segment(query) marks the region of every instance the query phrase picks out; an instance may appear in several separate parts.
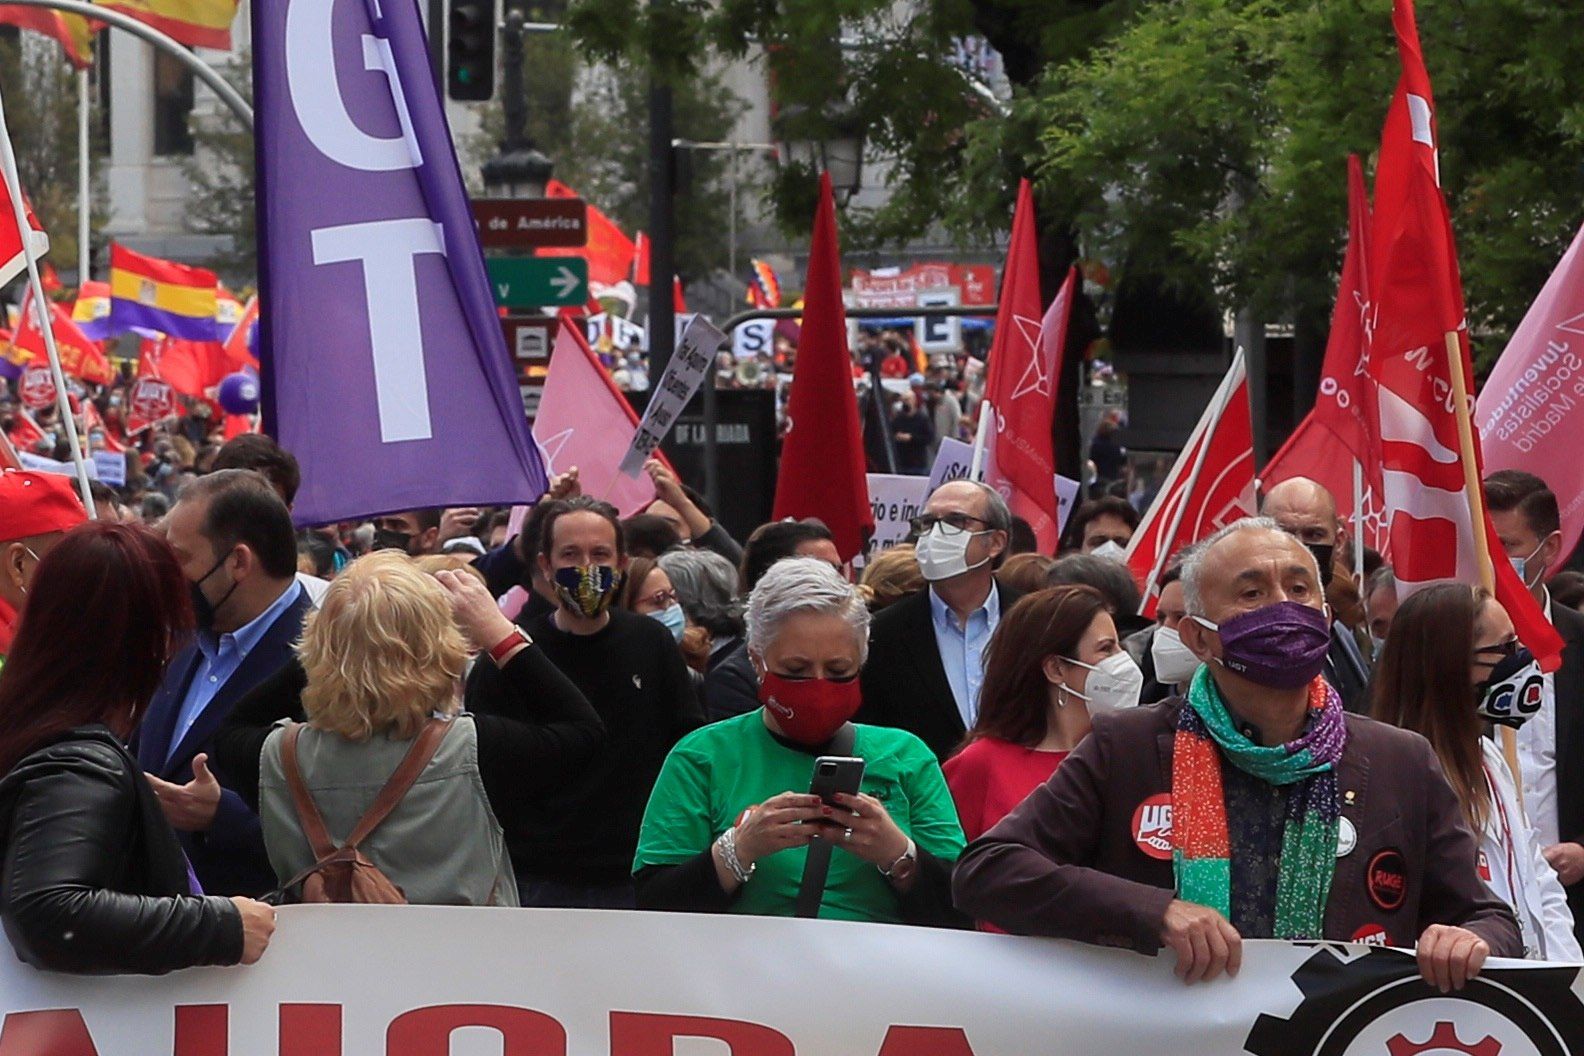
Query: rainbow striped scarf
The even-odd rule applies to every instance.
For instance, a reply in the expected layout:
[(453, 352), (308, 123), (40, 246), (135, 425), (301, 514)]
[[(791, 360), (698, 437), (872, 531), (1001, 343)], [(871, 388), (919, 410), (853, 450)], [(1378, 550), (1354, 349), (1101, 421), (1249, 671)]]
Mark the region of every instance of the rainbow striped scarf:
[(1300, 738), (1278, 747), (1261, 747), (1243, 736), (1230, 716), (1206, 665), (1201, 667), (1192, 680), (1175, 735), (1172, 781), (1172, 833), (1174, 874), (1179, 898), (1210, 907), (1231, 919), (1230, 843), (1222, 778), (1222, 757), (1244, 771), (1274, 785), (1297, 785), (1288, 796), (1278, 871), (1274, 938), (1293, 940), (1322, 938), (1324, 914), (1335, 865), (1339, 823), (1339, 799), (1334, 767), (1341, 757), (1348, 737), (1341, 700), (1319, 676), (1309, 686), (1310, 721)]

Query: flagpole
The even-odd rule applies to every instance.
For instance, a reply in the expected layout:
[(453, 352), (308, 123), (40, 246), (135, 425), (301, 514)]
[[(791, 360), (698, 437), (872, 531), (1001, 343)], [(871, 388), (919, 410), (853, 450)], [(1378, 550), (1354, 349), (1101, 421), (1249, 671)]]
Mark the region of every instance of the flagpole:
[(83, 68), (78, 71), (78, 136), (79, 158), (78, 187), (78, 249), (79, 267), (78, 284), (79, 290), (90, 278), (90, 222), (91, 218), (90, 183), (90, 97), (89, 69)]
[[(1482, 486), (1478, 473), (1474, 436), (1469, 405), (1467, 378), (1463, 374), (1462, 352), (1456, 331), (1448, 331), (1445, 335), (1450, 380), (1452, 385), (1466, 499), (1471, 519), (1471, 528), (1481, 586), (1494, 597), (1495, 591), (1495, 578), (1488, 538), (1484, 529), (1485, 521)], [(1515, 781), (1520, 807), (1524, 807), (1522, 781), (1514, 728), (1504, 725), (1499, 728), (1502, 753)]]
[(996, 415), (992, 402), (987, 398), (981, 401), (979, 418), (973, 447), (969, 473), (969, 479), (982, 482), (983, 470), (990, 427)]
[(5, 120), (3, 102), (0, 98), (0, 174), (4, 179), (11, 200), (13, 216), (20, 238), (32, 296), (32, 306), (39, 324), (56, 390), (57, 405), (62, 427), (65, 431), (83, 503), (89, 520), (96, 517), (88, 472), (79, 440), (75, 421), (71, 413), (65, 378), (53, 332), (51, 314), (47, 308), (48, 302), (32, 247), (33, 228), (28, 220), (13, 147)]
[(1364, 565), (1363, 474), (1362, 463), (1355, 456), (1353, 463), (1352, 487), (1353, 491), (1353, 532), (1354, 570), (1360, 591), (1364, 590)]

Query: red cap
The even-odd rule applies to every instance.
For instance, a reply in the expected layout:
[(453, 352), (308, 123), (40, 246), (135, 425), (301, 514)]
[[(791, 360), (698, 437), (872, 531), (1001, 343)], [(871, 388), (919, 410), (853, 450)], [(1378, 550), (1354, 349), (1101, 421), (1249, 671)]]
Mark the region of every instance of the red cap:
[(0, 541), (9, 541), (37, 535), (66, 531), (88, 520), (83, 505), (73, 489), (72, 478), (60, 475), (28, 471), (6, 471), (0, 474)]

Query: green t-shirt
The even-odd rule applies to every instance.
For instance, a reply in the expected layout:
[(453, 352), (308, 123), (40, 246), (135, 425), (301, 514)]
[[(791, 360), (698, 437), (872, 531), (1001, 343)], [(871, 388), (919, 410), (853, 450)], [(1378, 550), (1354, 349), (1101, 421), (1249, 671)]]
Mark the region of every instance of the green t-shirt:
[[(714, 840), (737, 821), (743, 810), (784, 792), (807, 792), (815, 757), (779, 743), (765, 726), (758, 710), (694, 730), (671, 750), (650, 797), (640, 831), (634, 868), (682, 863), (709, 849)], [(892, 728), (858, 725), (854, 754), (866, 761), (861, 791), (881, 801), (896, 824), (924, 851), (947, 861), (955, 861), (965, 845), (956, 809), (935, 756), (916, 735)], [(820, 915), (825, 918), (883, 922), (900, 921), (899, 896), (877, 869), (836, 843)], [(808, 850), (800, 846), (763, 857), (730, 908), (736, 913), (792, 917)]]

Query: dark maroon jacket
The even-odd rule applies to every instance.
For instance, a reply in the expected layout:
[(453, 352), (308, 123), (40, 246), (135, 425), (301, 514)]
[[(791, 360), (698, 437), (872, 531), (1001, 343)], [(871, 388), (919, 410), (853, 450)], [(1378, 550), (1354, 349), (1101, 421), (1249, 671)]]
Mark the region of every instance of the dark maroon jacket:
[[(1012, 933), (1060, 937), (1154, 953), (1161, 947), (1159, 933), (1167, 906), (1175, 896), (1169, 842), (1169, 804), (1174, 737), (1181, 699), (1095, 717), (1092, 732), (1041, 787), (998, 824), (964, 850), (953, 880), (957, 908)], [(1357, 844), (1338, 856), (1325, 916), (1325, 939), (1413, 947), (1424, 928), (1437, 923), (1463, 926), (1486, 940), (1495, 956), (1522, 957), (1523, 949), (1513, 914), (1476, 876), (1477, 845), (1429, 743), (1423, 737), (1351, 713), (1346, 716), (1349, 739), (1337, 772), (1344, 824), (1340, 852), (1351, 829)]]

